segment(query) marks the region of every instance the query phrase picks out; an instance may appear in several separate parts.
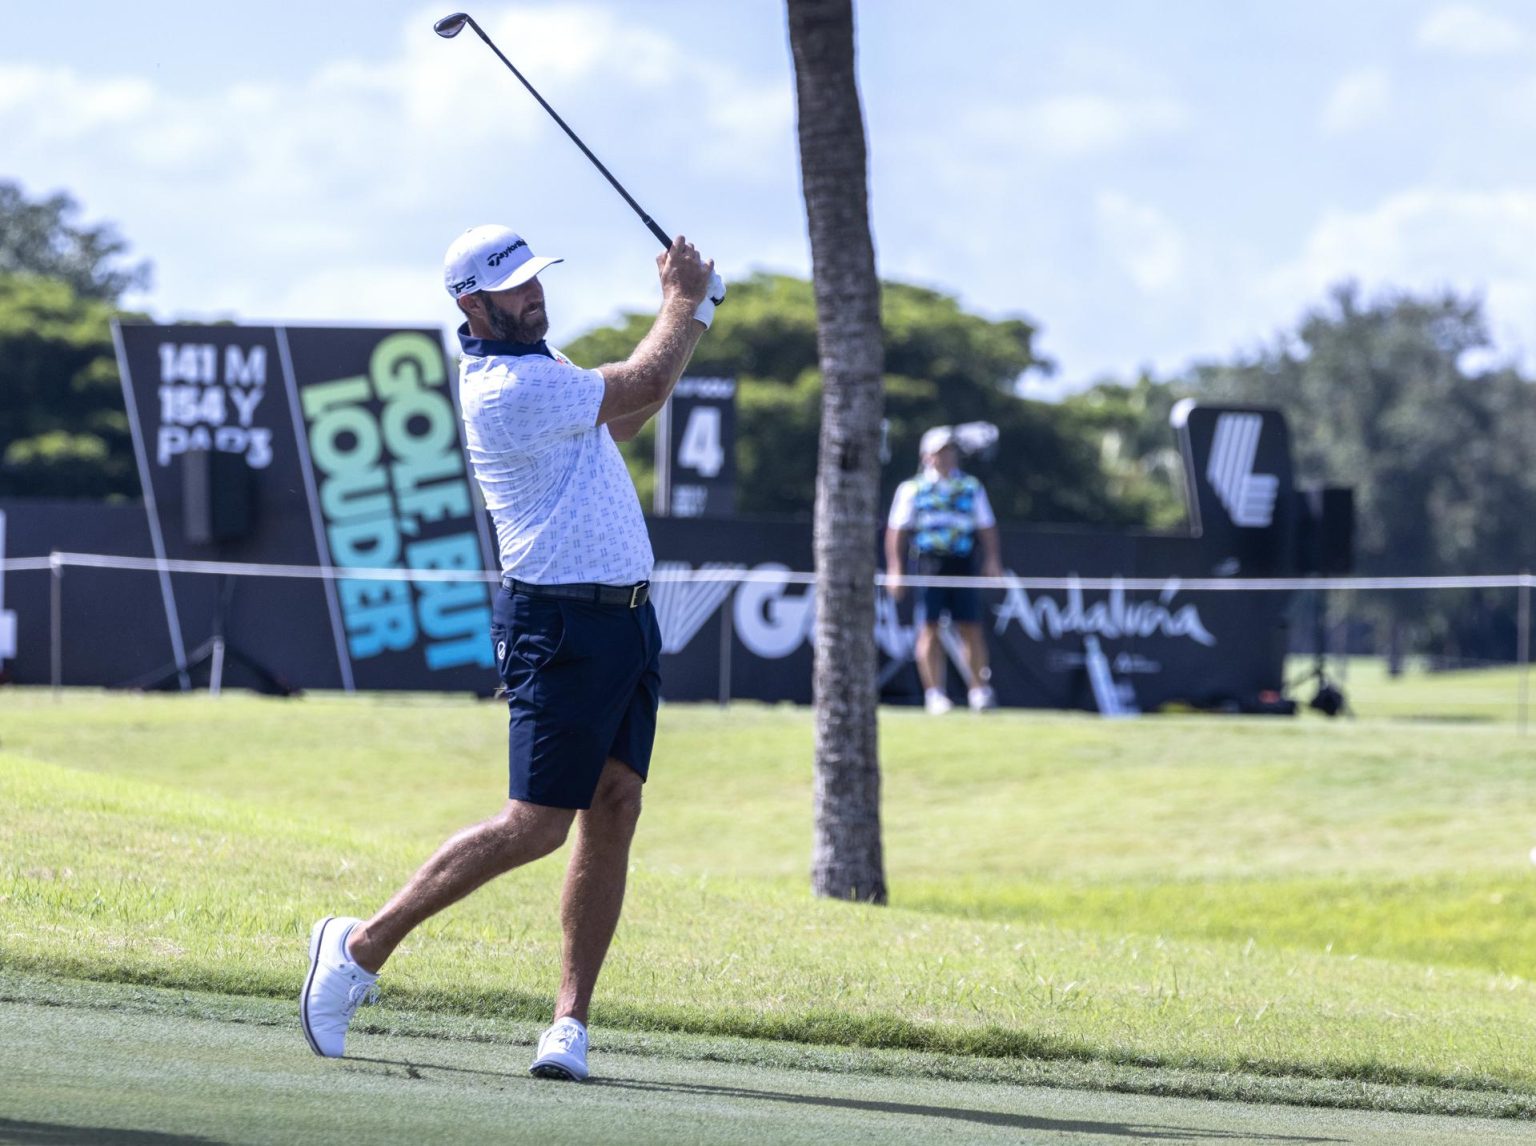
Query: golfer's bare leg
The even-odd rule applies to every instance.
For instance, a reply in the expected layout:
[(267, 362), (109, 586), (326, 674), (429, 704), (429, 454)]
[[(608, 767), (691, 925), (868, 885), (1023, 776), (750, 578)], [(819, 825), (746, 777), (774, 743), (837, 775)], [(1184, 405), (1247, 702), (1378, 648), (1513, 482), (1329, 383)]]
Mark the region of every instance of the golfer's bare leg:
[(591, 997), (619, 918), (625, 892), (630, 846), (641, 810), (642, 780), (633, 770), (619, 760), (608, 758), (590, 809), (577, 814), (577, 834), (565, 880), (561, 912), (564, 940), (562, 976), (554, 1017), (571, 1016), (586, 1024)]
[(378, 913), (352, 930), (347, 947), (352, 958), (366, 970), (376, 973), (403, 939), (423, 921), (452, 904), (495, 877), (553, 852), (563, 843), (576, 812), (509, 799), (502, 811), (492, 818), (464, 830), (449, 839)]
[(915, 649), (918, 672), (925, 691), (936, 689), (942, 691), (944, 687), (945, 669), (944, 659), (945, 655), (939, 635), (937, 622), (925, 622), (919, 629)]
[(988, 683), (990, 678), (989, 665), (989, 656), (985, 632), (981, 624), (977, 622), (961, 622), (958, 626), (965, 647), (971, 687), (979, 687)]

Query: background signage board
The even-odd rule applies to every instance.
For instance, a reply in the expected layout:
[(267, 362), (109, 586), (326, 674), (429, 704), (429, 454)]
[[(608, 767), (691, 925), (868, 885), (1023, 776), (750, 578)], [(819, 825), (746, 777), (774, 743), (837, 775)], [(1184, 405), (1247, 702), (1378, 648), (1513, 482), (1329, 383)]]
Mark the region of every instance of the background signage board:
[[(438, 344), (423, 332), (123, 327), (123, 345), (155, 509), (62, 502), (4, 501), (8, 556), (42, 556), (51, 551), (223, 559), (273, 565), (335, 565), (345, 569), (494, 569), (495, 557), (462, 460), (450, 388)], [(1195, 496), (1206, 498), (1201, 532), (1179, 535), (1005, 526), (1001, 530), (1003, 565), (1018, 577), (1066, 578), (1063, 589), (1037, 590), (1019, 584), (983, 592), (996, 693), (1002, 705), (1091, 709), (1101, 705), (1105, 677), (1125, 702), (1146, 710), (1173, 703), (1236, 709), (1258, 707), (1281, 691), (1290, 606), (1287, 592), (1190, 592), (1183, 581), (1232, 573), (1291, 573), (1283, 511), (1291, 500), (1288, 446), (1278, 413), (1245, 424), (1247, 440), (1221, 447), (1220, 410), (1203, 409), (1186, 419), (1186, 463)], [(664, 695), (673, 700), (810, 701), (815, 589), (791, 573), (812, 568), (812, 528), (808, 522), (669, 517), (650, 520), (657, 565), (653, 595), (664, 635)], [(333, 583), (274, 576), (236, 579), (223, 616), (228, 639), (287, 682), (300, 687), (494, 691), (487, 581), (377, 583), (344, 576)], [(70, 568), (62, 579), (65, 682), (90, 685), (126, 684), (191, 651), (219, 616), (221, 597), (215, 576)], [(256, 490), (245, 536), (214, 542), (187, 541), (185, 466), (204, 442), (225, 443)], [(5, 579), (5, 607), (17, 615), (16, 681), (43, 684), (49, 679), (49, 573), (16, 571)], [(885, 701), (918, 703), (910, 597), (898, 604), (881, 595), (873, 618)], [(1153, 579), (1151, 590), (1085, 590), (1072, 579)], [(181, 358), (185, 346), (213, 345), (212, 360), (241, 366), (204, 380), (205, 350)], [(1243, 476), (1275, 476), (1276, 484), (1233, 499)], [(218, 437), (220, 411), (245, 433)], [(1245, 522), (1230, 521), (1223, 488)], [(960, 673), (950, 669), (951, 690), (963, 697)], [(258, 372), (259, 347), (276, 367)], [(236, 664), (230, 684), (252, 683)], [(215, 386), (245, 390), (210, 398)], [(1276, 512), (1259, 524), (1272, 493)]]
[[(434, 331), (308, 327), (166, 326), (123, 324), (114, 330), (143, 485), (152, 552), (158, 557), (363, 570), (481, 570), (495, 566), (487, 527), (464, 456), (457, 405), (439, 335)], [(234, 578), (168, 573), (160, 576), (161, 614), (169, 630), (173, 665), (195, 658), (201, 640), (217, 625), (233, 647), (280, 678), (314, 688), (472, 688), (493, 662), (484, 635), (490, 624), (490, 588), (486, 583), (346, 577), (310, 581)], [(304, 680), (286, 673), (296, 642), (306, 646)]]
[(673, 517), (727, 517), (734, 516), (736, 479), (736, 382), (734, 378), (684, 376), (657, 417), (658, 514)]

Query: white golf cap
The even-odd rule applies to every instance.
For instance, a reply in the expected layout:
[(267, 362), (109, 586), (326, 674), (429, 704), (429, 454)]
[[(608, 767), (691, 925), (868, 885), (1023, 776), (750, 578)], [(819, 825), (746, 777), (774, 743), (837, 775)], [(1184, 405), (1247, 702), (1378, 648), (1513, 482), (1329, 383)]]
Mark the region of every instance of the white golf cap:
[(955, 444), (955, 437), (953, 429), (949, 426), (939, 426), (928, 429), (922, 436), (919, 448), (920, 456), (925, 458), (933, 455), (945, 447)]
[(466, 230), (448, 247), (444, 262), (445, 287), (455, 299), (474, 292), (507, 290), (524, 284), (548, 267), (564, 260), (557, 258), (535, 256), (521, 237), (507, 227), (496, 225), (480, 225)]

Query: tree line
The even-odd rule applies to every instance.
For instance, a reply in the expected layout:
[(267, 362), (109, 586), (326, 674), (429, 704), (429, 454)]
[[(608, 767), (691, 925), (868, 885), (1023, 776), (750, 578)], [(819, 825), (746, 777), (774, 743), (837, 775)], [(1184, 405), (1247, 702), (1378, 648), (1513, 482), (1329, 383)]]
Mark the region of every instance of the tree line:
[[(1021, 382), (1056, 369), (1038, 347), (1039, 327), (1028, 317), (990, 319), (969, 313), (948, 293), (907, 283), (884, 282), (881, 295), (886, 421), (881, 476), (884, 497), (916, 467), (918, 438), (932, 424), (987, 420), (1000, 428), (1000, 447), (978, 467), (1003, 522), (1071, 523), (1110, 528), (1178, 528), (1184, 520), (1183, 476), (1167, 414), (1181, 397), (1277, 406), (1291, 425), (1299, 481), (1355, 488), (1358, 571), (1367, 575), (1507, 573), (1536, 567), (1536, 390), (1516, 365), (1496, 362), (1480, 299), (1455, 293), (1365, 292), (1341, 284), (1261, 349), (1223, 361), (1201, 362), (1171, 376), (1102, 381), (1055, 404), (1020, 397)], [(150, 265), (130, 258), (128, 245), (111, 225), (82, 225), (79, 205), (66, 193), (30, 200), (16, 183), (0, 182), (0, 496), (135, 498), (140, 494), (108, 322), (145, 317), (119, 308), (124, 294), (149, 282)], [(814, 293), (808, 280), (758, 273), (736, 284), (694, 360), (692, 372), (734, 375), (738, 388), (738, 506), (743, 515), (811, 515), (822, 404)], [(1366, 611), (1419, 650), (1505, 658), (1515, 648), (1513, 605), (1496, 593), (1385, 594), (1369, 600)], [(578, 363), (621, 360), (648, 326), (649, 315), (631, 314), (564, 347)], [(644, 500), (653, 486), (651, 427), (625, 449)]]

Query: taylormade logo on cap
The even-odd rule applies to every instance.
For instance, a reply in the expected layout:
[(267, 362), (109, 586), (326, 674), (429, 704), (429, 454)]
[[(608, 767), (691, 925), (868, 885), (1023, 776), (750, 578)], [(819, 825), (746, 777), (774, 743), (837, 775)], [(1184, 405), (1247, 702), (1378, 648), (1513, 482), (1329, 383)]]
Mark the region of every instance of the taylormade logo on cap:
[(491, 253), (486, 257), (486, 261), (493, 267), (498, 266), (510, 254), (519, 249), (526, 249), (527, 243), (519, 237), (508, 246), (502, 250)]
[(527, 282), (549, 266), (563, 260), (556, 258), (535, 256), (524, 239), (507, 227), (496, 225), (482, 225), (468, 229), (451, 244), (445, 256), (444, 266), (445, 286), (454, 299), (478, 291), (498, 291), (511, 289)]

